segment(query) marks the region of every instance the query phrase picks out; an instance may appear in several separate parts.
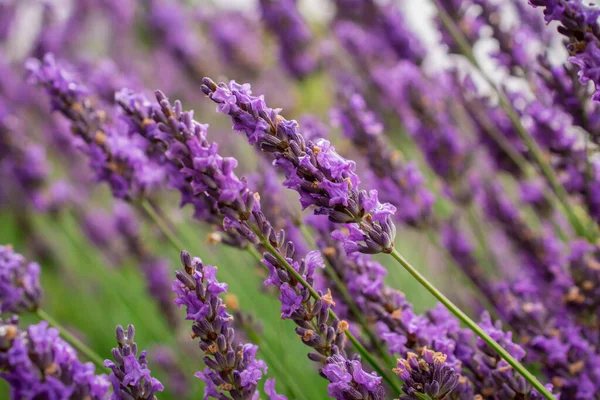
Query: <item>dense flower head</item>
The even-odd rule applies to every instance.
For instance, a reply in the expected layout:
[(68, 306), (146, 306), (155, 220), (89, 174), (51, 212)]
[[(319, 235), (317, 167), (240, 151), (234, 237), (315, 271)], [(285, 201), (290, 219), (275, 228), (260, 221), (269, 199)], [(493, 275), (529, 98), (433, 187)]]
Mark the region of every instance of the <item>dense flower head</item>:
[(11, 392), (11, 398), (26, 399), (42, 398), (47, 399), (89, 399), (98, 400), (105, 399), (109, 385), (106, 375), (95, 375), (93, 363), (82, 363), (77, 358), (76, 351), (59, 337), (59, 333), (57, 329), (49, 327), (46, 321), (30, 326), (25, 330), (18, 328), (18, 317), (12, 317), (4, 320), (0, 320), (0, 377), (9, 383)]
[(363, 370), (360, 362), (356, 360), (348, 360), (338, 355), (328, 358), (326, 366), (322, 368), (321, 372), (331, 383), (328, 387), (328, 393), (331, 398), (342, 400), (366, 398), (376, 400), (381, 400), (385, 399), (385, 391), (381, 383), (381, 378), (374, 374), (370, 374)]
[(405, 382), (403, 388), (404, 394), (399, 396), (401, 400), (418, 400), (424, 398), (435, 400), (439, 400), (448, 398), (457, 385), (459, 380), (459, 374), (451, 367), (446, 364), (446, 360), (447, 356), (442, 353), (423, 348), (420, 358), (416, 353), (408, 353), (407, 358), (398, 360), (397, 366), (393, 371)]
[(582, 84), (593, 82), (596, 88), (594, 99), (600, 100), (598, 89), (600, 85), (600, 47), (600, 26), (597, 21), (600, 14), (600, 8), (594, 4), (588, 4), (582, 0), (530, 0), (530, 4), (535, 7), (543, 7), (546, 22), (556, 21), (559, 23), (558, 32), (567, 37), (566, 46), (570, 54), (569, 61), (579, 67), (579, 77)]
[[(226, 311), (226, 305), (221, 296), (227, 292), (227, 284), (219, 282), (216, 277), (217, 268), (209, 265), (204, 265), (199, 258), (193, 258), (185, 251), (180, 254), (184, 269), (176, 272), (177, 279), (173, 283), (173, 290), (177, 295), (176, 304), (186, 307), (187, 315), (186, 319), (193, 321), (191, 337), (199, 339), (199, 347), (205, 353), (204, 360), (206, 368), (195, 375), (205, 382), (205, 398), (212, 397), (218, 399), (223, 399), (226, 391), (234, 398), (253, 400), (258, 397), (257, 385), (268, 370), (265, 362), (256, 358), (258, 346), (239, 342), (235, 344), (235, 332), (233, 326), (233, 316)], [(274, 389), (269, 389), (269, 395), (277, 399)], [(279, 399), (286, 399), (283, 395)]]
[(284, 185), (300, 193), (300, 202), (303, 208), (315, 206), (315, 213), (328, 216), (331, 221), (348, 225), (348, 232), (340, 231), (346, 238), (348, 252), (358, 251), (372, 253), (391, 252), (396, 231), (391, 218), (397, 210), (393, 205), (379, 202), (377, 191), (366, 192), (358, 189), (360, 181), (354, 172), (355, 163), (340, 156), (328, 140), (320, 139), (306, 142), (296, 121), (288, 121), (279, 114), (281, 110), (268, 108), (262, 96), (257, 97), (253, 96), (249, 85), (233, 82), (218, 85), (206, 77), (202, 89), (217, 105), (218, 111), (231, 116), (234, 123), (234, 129), (245, 133), (250, 143), (258, 145), (262, 150), (273, 155), (275, 159), (274, 165), (282, 169), (286, 178)]
[(2, 245), (0, 248), (0, 312), (11, 313), (22, 313), (28, 311), (35, 311), (38, 307), (40, 303), (42, 294), (39, 281), (40, 275), (40, 267), (37, 263), (29, 262), (21, 255), (17, 253), (8, 245)]
[(156, 400), (155, 393), (163, 391), (163, 385), (155, 378), (151, 376), (151, 372), (148, 367), (147, 353), (145, 350), (140, 352), (138, 357), (138, 348), (134, 340), (135, 331), (133, 325), (129, 325), (125, 331), (119, 324), (116, 329), (116, 338), (118, 346), (112, 350), (114, 361), (109, 360), (105, 360), (104, 365), (112, 371), (109, 378), (112, 385), (113, 391), (110, 399), (117, 400), (135, 399), (138, 400)]

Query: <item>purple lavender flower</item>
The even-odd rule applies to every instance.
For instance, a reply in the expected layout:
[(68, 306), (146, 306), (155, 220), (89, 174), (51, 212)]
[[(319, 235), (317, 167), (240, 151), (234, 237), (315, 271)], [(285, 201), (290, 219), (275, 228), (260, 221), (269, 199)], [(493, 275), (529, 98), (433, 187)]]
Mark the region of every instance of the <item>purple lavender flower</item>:
[(109, 383), (105, 375), (95, 375), (93, 363), (82, 363), (77, 359), (76, 351), (59, 337), (58, 329), (48, 327), (48, 323), (44, 321), (34, 325), (30, 325), (26, 330), (19, 329), (17, 316), (4, 320), (0, 319), (0, 378), (8, 382), (11, 389), (11, 398), (20, 399), (88, 399), (99, 400), (106, 399), (106, 394), (109, 387)]
[[(229, 398), (223, 393), (228, 393), (232, 398), (253, 400), (258, 397), (257, 385), (267, 371), (267, 367), (264, 361), (255, 359), (258, 346), (240, 343), (234, 346), (235, 332), (232, 326), (233, 317), (226, 312), (226, 307), (220, 295), (224, 294), (227, 290), (227, 284), (219, 282), (216, 277), (217, 268), (209, 265), (204, 265), (199, 258), (192, 258), (187, 252), (182, 251), (181, 258), (184, 269), (176, 272), (177, 279), (173, 283), (173, 290), (177, 295), (176, 304), (186, 307), (187, 319), (193, 321), (192, 330), (192, 338), (199, 338), (199, 347), (205, 353), (204, 360), (206, 367), (203, 372), (198, 372), (196, 376), (206, 382), (205, 398), (212, 397), (218, 399)], [(270, 395), (276, 396), (273, 390)]]
[(285, 185), (299, 192), (302, 207), (316, 206), (315, 214), (327, 215), (331, 221), (347, 224), (348, 231), (339, 233), (346, 237), (347, 250), (351, 252), (358, 251), (370, 253), (392, 252), (396, 230), (391, 218), (396, 208), (387, 203), (380, 203), (376, 191), (368, 192), (357, 189), (360, 182), (354, 171), (355, 164), (337, 154), (330, 142), (324, 139), (305, 142), (296, 121), (285, 120), (279, 113), (280, 110), (268, 108), (262, 96), (258, 97), (252, 96), (249, 84), (240, 85), (232, 81), (229, 85), (223, 84), (217, 85), (206, 77), (202, 89), (218, 105), (216, 110), (231, 116), (234, 123), (234, 129), (244, 132), (251, 144), (256, 144), (265, 152), (272, 153), (276, 160), (275, 165), (283, 170), (286, 177)]
[(308, 26), (298, 9), (296, 0), (260, 0), (260, 6), (264, 22), (270, 31), (278, 37), (280, 49), (279, 54), (285, 66), (290, 74), (299, 79), (303, 79), (315, 71), (318, 66), (317, 60), (311, 52), (310, 46), (311, 46), (312, 35)]
[[(167, 147), (167, 152), (182, 165), (181, 173), (189, 179), (196, 195), (209, 197), (221, 215), (226, 216), (223, 221), (225, 229), (233, 230), (252, 243), (269, 243), (282, 258), (277, 257), (271, 252), (265, 252), (263, 262), (270, 272), (265, 284), (279, 288), (282, 317), (293, 319), (297, 326), (296, 331), (305, 344), (314, 349), (308, 358), (327, 365), (331, 357), (338, 355), (344, 358), (345, 332), (348, 328), (347, 322), (334, 318), (330, 320), (330, 309), (334, 302), (330, 293), (318, 292), (318, 297), (311, 292), (316, 268), (323, 268), (322, 258), (317, 251), (309, 252), (303, 260), (294, 259), (294, 244), (286, 240), (285, 231), (276, 232), (261, 210), (260, 197), (248, 188), (245, 180), (240, 180), (233, 171), (237, 163), (235, 159), (220, 157), (216, 143), (210, 144), (206, 136), (206, 127), (193, 120), (191, 112), (184, 112), (178, 100), (173, 107), (161, 92), (156, 93), (161, 109), (155, 111), (154, 117), (160, 131), (161, 139)], [(192, 290), (200, 287), (189, 257), (185, 252), (182, 259), (187, 273), (179, 272), (175, 288), (181, 289), (180, 300), (194, 310), (201, 304), (191, 303)], [(228, 382), (227, 388), (233, 390), (247, 382), (253, 384), (254, 380), (244, 381), (241, 375), (237, 381), (226, 381), (214, 373), (221, 360), (216, 358), (213, 365), (208, 359), (209, 370), (198, 375), (208, 382), (207, 393), (215, 394), (219, 384)], [(206, 282), (213, 283), (204, 289), (198, 289), (203, 302), (207, 293), (217, 294), (226, 290), (226, 285), (217, 283), (212, 277), (216, 271), (212, 267), (203, 269), (209, 276), (201, 275)], [(213, 300), (211, 304), (214, 309), (210, 315), (219, 316), (219, 301)], [(365, 399), (382, 391), (378, 387), (363, 393)], [(202, 327), (197, 327), (194, 331), (196, 335), (206, 334)], [(210, 340), (217, 340), (219, 335), (211, 335)], [(301, 277), (309, 286), (302, 284), (297, 276)], [(208, 345), (202, 343), (201, 347), (206, 351)], [(257, 376), (256, 367), (252, 375)], [(222, 348), (222, 344), (216, 343), (217, 347)], [(297, 274), (291, 273), (290, 266)], [(188, 315), (193, 318), (194, 312)]]
[(447, 355), (424, 348), (421, 353), (421, 357), (414, 353), (409, 353), (406, 359), (398, 360), (397, 368), (393, 370), (405, 382), (403, 388), (404, 394), (400, 395), (400, 400), (417, 400), (425, 398), (433, 400), (439, 400), (453, 398), (452, 393), (458, 384), (459, 378), (459, 374), (451, 367), (446, 364)]
[(109, 183), (115, 197), (129, 200), (139, 198), (163, 183), (166, 174), (161, 167), (160, 160), (151, 159), (149, 149), (150, 143), (140, 135), (132, 136), (128, 135), (127, 130), (117, 122), (113, 125), (107, 123), (105, 112), (93, 108), (87, 95), (88, 89), (76, 82), (74, 73), (58, 65), (51, 54), (47, 54), (42, 61), (29, 59), (27, 66), (31, 81), (45, 88), (51, 98), (52, 108), (62, 113), (72, 124), (72, 130), (82, 142), (81, 146), (90, 159), (90, 164), (98, 180)]
[(126, 332), (120, 324), (116, 329), (116, 338), (118, 346), (111, 351), (115, 362), (109, 360), (105, 360), (104, 365), (112, 371), (109, 378), (113, 389), (112, 400), (125, 400), (129, 399), (146, 400), (156, 400), (155, 393), (163, 391), (163, 385), (156, 379), (151, 376), (146, 355), (146, 351), (141, 351), (139, 358), (137, 345), (134, 341), (135, 331), (133, 325), (128, 325)]
[(600, 100), (600, 61), (600, 27), (597, 20), (600, 15), (600, 8), (593, 4), (587, 5), (581, 0), (530, 0), (530, 4), (535, 7), (543, 7), (546, 22), (556, 21), (559, 23), (558, 32), (567, 37), (566, 46), (570, 56), (569, 61), (579, 67), (579, 77), (582, 84), (593, 82), (596, 88), (594, 100)]
[(541, 83), (537, 95), (538, 98), (551, 98), (551, 103), (555, 106), (562, 108), (572, 119), (574, 124), (581, 127), (589, 134), (592, 141), (596, 143), (600, 143), (600, 120), (596, 117), (599, 113), (600, 109), (600, 105), (586, 101), (589, 96), (587, 85), (583, 85), (578, 81), (576, 68), (572, 64), (553, 66), (547, 56), (538, 56), (538, 61), (539, 67), (536, 72), (540, 78)]
[(40, 267), (37, 263), (29, 262), (21, 255), (13, 251), (12, 246), (2, 245), (0, 248), (0, 312), (13, 313), (19, 314), (28, 311), (35, 311), (39, 306), (42, 294), (39, 281)]

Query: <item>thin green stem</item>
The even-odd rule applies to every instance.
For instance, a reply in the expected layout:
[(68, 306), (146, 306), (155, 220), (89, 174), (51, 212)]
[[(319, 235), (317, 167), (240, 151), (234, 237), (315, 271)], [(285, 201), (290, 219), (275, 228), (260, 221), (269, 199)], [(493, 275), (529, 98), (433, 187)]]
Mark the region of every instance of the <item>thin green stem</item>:
[(59, 330), (61, 337), (87, 358), (103, 370), (108, 371), (108, 369), (104, 366), (102, 358), (90, 348), (74, 336), (55, 319), (45, 311), (43, 309), (39, 309), (34, 313), (42, 320), (47, 321), (50, 325)]
[(146, 200), (142, 200), (140, 203), (142, 209), (153, 221), (173, 246), (178, 251), (184, 250), (186, 248), (176, 235), (173, 233), (168, 224), (155, 210), (151, 204)]
[[(316, 300), (320, 299), (321, 297), (316, 291), (288, 262), (271, 244), (265, 236), (253, 224), (251, 227), (258, 237), (265, 248), (283, 265), (287, 272), (293, 276), (300, 284), (308, 290), (312, 298)], [(348, 329), (344, 333), (355, 349), (379, 374), (391, 387), (399, 393), (402, 393), (399, 383), (399, 379), (390, 378), (388, 374), (378, 363), (375, 359), (354, 336)], [(329, 314), (332, 319), (339, 319), (333, 310), (329, 308)]]
[[(394, 361), (386, 350), (384, 345), (374, 333), (368, 323), (363, 314), (350, 294), (346, 286), (341, 280), (330, 264), (324, 270), (326, 275), (332, 280), (336, 288), (342, 296), (346, 304), (361, 326), (381, 356), (384, 362), (389, 365), (393, 365)], [(311, 248), (317, 248), (316, 244), (307, 228), (304, 224), (300, 223), (298, 226), (304, 239), (308, 243)]]
[(440, 0), (434, 0), (437, 9), (441, 20), (444, 26), (451, 35), (458, 45), (462, 53), (481, 74), (486, 81), (497, 94), (500, 105), (506, 113), (516, 131), (522, 139), (542, 174), (550, 185), (559, 201), (569, 221), (579, 236), (584, 237), (591, 241), (595, 240), (594, 235), (590, 235), (574, 211), (569, 201), (568, 194), (565, 189), (560, 183), (551, 165), (547, 162), (541, 149), (524, 127), (518, 114), (504, 92), (500, 89), (485, 72), (475, 57), (471, 45), (456, 24), (448, 14), (440, 3)]
[(469, 317), (455, 305), (406, 260), (395, 248), (390, 255), (401, 265), (424, 287), (451, 312), (462, 322), (503, 358), (509, 364), (520, 374), (540, 393), (548, 400), (555, 400), (555, 397), (545, 388), (543, 384), (520, 363), (514, 358), (498, 343), (493, 339)]

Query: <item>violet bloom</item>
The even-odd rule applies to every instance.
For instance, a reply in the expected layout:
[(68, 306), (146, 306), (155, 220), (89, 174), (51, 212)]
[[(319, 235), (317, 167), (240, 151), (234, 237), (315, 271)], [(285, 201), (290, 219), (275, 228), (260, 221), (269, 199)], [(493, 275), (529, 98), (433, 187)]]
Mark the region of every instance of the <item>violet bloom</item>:
[[(199, 258), (193, 258), (186, 252), (182, 250), (181, 259), (184, 269), (176, 272), (177, 279), (173, 283), (173, 290), (177, 295), (176, 304), (186, 307), (187, 319), (193, 321), (191, 337), (199, 339), (199, 346), (205, 355), (203, 359), (207, 367), (195, 375), (205, 382), (205, 398), (225, 399), (227, 392), (233, 399), (247, 400), (256, 399), (258, 395), (257, 386), (268, 368), (264, 361), (256, 359), (257, 345), (237, 343), (234, 347), (235, 333), (232, 325), (233, 317), (226, 312), (226, 307), (223, 300), (220, 296), (227, 291), (227, 284), (219, 282), (216, 277), (217, 268), (209, 265), (204, 265)], [(287, 400), (284, 396), (280, 398)]]
[(264, 22), (268, 28), (278, 39), (280, 50), (279, 54), (283, 62), (289, 73), (298, 79), (303, 79), (315, 71), (318, 66), (317, 60), (311, 52), (311, 48), (312, 35), (307, 23), (299, 12), (296, 0), (260, 0), (260, 6)]
[(135, 331), (133, 325), (128, 325), (126, 332), (120, 324), (116, 329), (116, 338), (118, 346), (111, 351), (115, 362), (109, 360), (105, 360), (104, 365), (112, 371), (109, 378), (113, 389), (112, 400), (127, 400), (131, 399), (142, 400), (156, 400), (155, 393), (163, 391), (163, 385), (156, 379), (151, 376), (146, 355), (146, 351), (141, 351), (138, 357), (138, 348), (134, 340)]
[(106, 119), (106, 113), (93, 107), (88, 96), (88, 89), (78, 83), (73, 72), (59, 65), (51, 54), (47, 54), (42, 61), (31, 59), (27, 64), (31, 81), (43, 87), (50, 96), (53, 109), (58, 111), (71, 121), (72, 130), (81, 141), (80, 146), (90, 159), (90, 165), (96, 174), (96, 178), (109, 184), (115, 197), (130, 200), (139, 198), (161, 185), (166, 177), (159, 160), (152, 159), (149, 149), (151, 143), (139, 135), (128, 136), (126, 129), (117, 122), (109, 124)]
[(17, 316), (4, 320), (0, 319), (0, 374), (0, 378), (6, 381), (10, 386), (11, 399), (70, 399), (83, 400), (87, 399), (98, 400), (106, 399), (109, 383), (105, 375), (95, 375), (95, 367), (91, 362), (81, 363), (77, 358), (76, 351), (59, 337), (59, 330), (49, 327), (46, 321), (30, 326), (25, 330), (19, 329)]
[(240, 85), (232, 81), (229, 85), (223, 84), (218, 85), (206, 77), (202, 89), (210, 98), (218, 104), (217, 110), (232, 117), (235, 129), (245, 133), (250, 143), (259, 146), (263, 151), (273, 154), (276, 166), (282, 169), (286, 177), (285, 185), (299, 192), (302, 207), (316, 206), (315, 214), (327, 215), (333, 222), (346, 224), (347, 230), (339, 233), (346, 237), (347, 250), (351, 252), (358, 251), (367, 253), (392, 252), (396, 231), (392, 218), (396, 209), (391, 204), (378, 202), (377, 191), (366, 192), (358, 189), (360, 181), (354, 172), (355, 163), (345, 159), (339, 155), (329, 141), (322, 139), (306, 142), (300, 131), (296, 121), (288, 121), (279, 114), (280, 110), (268, 108), (262, 96), (258, 97), (253, 96), (248, 84)]
[(530, 0), (530, 4), (535, 7), (543, 7), (546, 22), (556, 21), (560, 24), (557, 31), (567, 38), (566, 46), (570, 56), (568, 60), (579, 67), (579, 77), (582, 85), (592, 81), (596, 89), (593, 100), (600, 100), (600, 44), (600, 27), (597, 20), (600, 15), (600, 8), (594, 4), (587, 5), (581, 0)]
[(39, 281), (40, 271), (40, 267), (37, 263), (29, 262), (21, 255), (13, 251), (12, 247), (7, 245), (2, 245), (0, 248), (0, 312), (17, 314), (29, 311), (35, 311), (39, 306), (42, 294)]
[(403, 388), (404, 394), (400, 395), (400, 400), (417, 400), (426, 398), (433, 400), (439, 400), (453, 398), (452, 393), (458, 384), (459, 378), (459, 374), (451, 367), (446, 364), (447, 355), (423, 348), (420, 358), (416, 353), (409, 353), (406, 359), (398, 360), (397, 367), (393, 370), (404, 382)]
[[(268, 243), (280, 255), (280, 259), (270, 252), (264, 253), (263, 264), (269, 269), (269, 276), (264, 284), (278, 287), (282, 318), (292, 319), (297, 325), (296, 331), (304, 343), (315, 351), (309, 354), (311, 360), (325, 364), (335, 361), (330, 358), (338, 355), (345, 359), (345, 331), (349, 328), (347, 323), (336, 318), (330, 320), (330, 309), (334, 302), (330, 293), (318, 293), (319, 297), (314, 300), (308, 287), (303, 286), (290, 271), (290, 266), (312, 287), (316, 269), (325, 267), (318, 251), (309, 252), (304, 259), (298, 260), (294, 257), (295, 245), (286, 239), (285, 231), (276, 232), (261, 210), (260, 197), (249, 189), (245, 179), (239, 179), (234, 172), (237, 163), (236, 159), (220, 157), (217, 145), (207, 141), (206, 126), (194, 121), (192, 112), (184, 112), (178, 100), (173, 107), (161, 92), (157, 92), (157, 99), (162, 109), (155, 111), (154, 118), (158, 127), (160, 140), (166, 145), (168, 156), (180, 164), (182, 175), (188, 179), (196, 195), (210, 198), (221, 215), (225, 216), (223, 222), (225, 229), (235, 231), (253, 244)], [(199, 288), (189, 256), (185, 253), (182, 260), (188, 274), (178, 273), (180, 285), (186, 286), (190, 292)], [(361, 382), (351, 381), (353, 387), (360, 387), (365, 399), (381, 399), (383, 389), (379, 384), (376, 388), (372, 383), (363, 388)], [(208, 371), (200, 375), (210, 383), (221, 378)], [(224, 284), (208, 286), (208, 291), (224, 291)], [(210, 385), (206, 389), (214, 393), (215, 388)], [(212, 335), (211, 340), (216, 340), (218, 336)], [(214, 275), (214, 268), (207, 271)], [(206, 295), (201, 290), (202, 300)], [(374, 381), (382, 378), (373, 376)], [(201, 329), (195, 334), (203, 334)], [(215, 299), (210, 306), (215, 306)], [(210, 315), (217, 313), (217, 308)]]
[[(160, 156), (163, 161), (163, 166), (166, 172), (169, 187), (177, 190), (181, 195), (181, 206), (191, 203), (194, 208), (194, 217), (216, 227), (219, 231), (212, 234), (209, 240), (223, 243), (240, 248), (244, 248), (249, 244), (244, 236), (232, 230), (222, 229), (224, 216), (219, 214), (219, 208), (217, 202), (209, 196), (204, 196), (200, 190), (191, 184), (188, 175), (193, 169), (193, 152), (186, 153), (184, 148), (180, 147), (187, 142), (177, 134), (175, 128), (180, 121), (186, 124), (185, 136), (199, 142), (199, 146), (205, 145), (206, 125), (199, 124), (184, 113), (173, 115), (169, 108), (164, 109), (165, 113), (158, 107), (150, 102), (143, 96), (124, 89), (116, 95), (116, 101), (124, 112), (123, 119), (129, 127), (130, 133), (142, 136), (151, 141), (161, 141), (171, 149)], [(174, 132), (173, 137), (168, 133), (171, 128)], [(165, 99), (161, 92), (161, 99)], [(165, 106), (170, 108), (170, 103)], [(177, 128), (183, 130), (183, 126)]]
[(587, 132), (594, 143), (600, 144), (600, 120), (598, 116), (600, 113), (600, 105), (594, 101), (591, 105), (587, 100), (589, 96), (588, 86), (582, 84), (578, 81), (576, 67), (570, 64), (553, 66), (546, 55), (537, 57), (539, 67), (536, 71), (541, 81), (540, 86), (536, 95), (539, 98), (551, 98), (552, 104), (561, 108), (572, 118), (573, 124), (581, 127)]

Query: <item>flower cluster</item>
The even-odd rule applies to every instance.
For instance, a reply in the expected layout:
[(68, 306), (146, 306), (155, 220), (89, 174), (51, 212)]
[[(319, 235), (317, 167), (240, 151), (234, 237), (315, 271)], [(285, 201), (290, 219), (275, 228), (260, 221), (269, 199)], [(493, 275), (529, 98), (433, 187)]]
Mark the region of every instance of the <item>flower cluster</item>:
[(262, 96), (253, 96), (248, 84), (240, 85), (233, 81), (229, 85), (223, 84), (218, 85), (206, 77), (202, 89), (217, 105), (218, 111), (231, 116), (234, 123), (234, 129), (245, 133), (250, 143), (258, 146), (265, 152), (273, 154), (276, 166), (282, 169), (286, 177), (285, 185), (299, 193), (302, 207), (317, 206), (315, 213), (328, 216), (331, 221), (347, 225), (347, 232), (339, 232), (345, 237), (348, 251), (358, 251), (367, 253), (392, 252), (396, 230), (391, 218), (397, 209), (388, 203), (380, 203), (376, 191), (367, 192), (358, 189), (360, 181), (354, 172), (355, 164), (339, 155), (329, 141), (322, 139), (306, 142), (295, 121), (288, 121), (279, 114), (280, 110), (268, 108)]
[(164, 177), (164, 172), (157, 161), (149, 158), (148, 151), (149, 144), (142, 136), (130, 136), (117, 122), (109, 123), (106, 112), (94, 108), (86, 95), (89, 91), (86, 87), (77, 82), (76, 74), (68, 69), (59, 65), (51, 54), (47, 54), (42, 61), (30, 60), (27, 66), (31, 81), (43, 87), (49, 93), (53, 110), (57, 110), (71, 121), (73, 131), (77, 136), (77, 146), (82, 148), (90, 160), (90, 165), (95, 172), (97, 180), (108, 182), (116, 198), (136, 199), (162, 184)]
[(37, 324), (31, 325), (25, 330), (19, 329), (17, 317), (12, 317), (4, 320), (0, 319), (0, 367), (2, 378), (11, 385), (11, 398), (81, 399), (89, 399), (98, 400), (105, 399), (109, 384), (107, 377), (103, 375), (95, 375), (93, 364), (80, 362), (74, 349), (60, 338), (57, 329), (49, 327), (47, 322), (43, 321)]
[[(173, 284), (173, 290), (177, 295), (176, 304), (186, 307), (187, 319), (193, 321), (192, 330), (192, 338), (199, 338), (199, 348), (205, 353), (203, 360), (207, 367), (195, 375), (206, 383), (205, 396), (220, 399), (227, 393), (233, 398), (250, 400), (258, 397), (257, 386), (268, 369), (264, 361), (256, 359), (257, 346), (252, 344), (235, 343), (235, 332), (232, 326), (233, 317), (227, 312), (223, 299), (219, 296), (227, 291), (227, 284), (219, 282), (216, 277), (217, 268), (209, 265), (204, 265), (199, 258), (193, 258), (185, 251), (180, 254), (184, 269), (176, 272), (177, 279)], [(275, 399), (277, 395), (273, 391), (269, 394), (271, 399)], [(283, 395), (279, 399), (286, 399)]]
[(131, 399), (144, 400), (156, 400), (155, 393), (163, 391), (163, 385), (155, 378), (150, 375), (151, 371), (148, 368), (147, 354), (145, 350), (140, 352), (138, 357), (138, 348), (134, 340), (135, 331), (133, 325), (128, 325), (126, 332), (120, 324), (116, 329), (116, 338), (118, 346), (112, 350), (114, 361), (109, 360), (105, 360), (104, 365), (112, 371), (109, 377), (113, 389), (112, 400), (119, 400)]
[(581, 83), (593, 82), (596, 87), (595, 100), (600, 100), (598, 89), (600, 85), (600, 77), (598, 73), (600, 62), (600, 28), (598, 21), (600, 10), (596, 5), (587, 5), (581, 0), (570, 1), (566, 0), (530, 0), (530, 4), (535, 7), (543, 7), (546, 22), (556, 21), (560, 24), (558, 31), (567, 38), (566, 46), (571, 56), (569, 60), (580, 68), (579, 75)]
[(446, 364), (447, 355), (424, 348), (421, 353), (421, 357), (414, 353), (409, 353), (406, 359), (399, 360), (394, 372), (405, 382), (403, 388), (404, 394), (400, 396), (400, 400), (417, 400), (423, 398), (435, 400), (447, 399), (450, 394), (456, 387), (459, 380), (459, 376), (454, 369)]
[(35, 311), (39, 306), (42, 294), (39, 281), (40, 273), (40, 267), (37, 263), (29, 262), (21, 255), (15, 252), (11, 246), (2, 245), (0, 248), (0, 312), (7, 313), (14, 313), (18, 314), (28, 311)]

